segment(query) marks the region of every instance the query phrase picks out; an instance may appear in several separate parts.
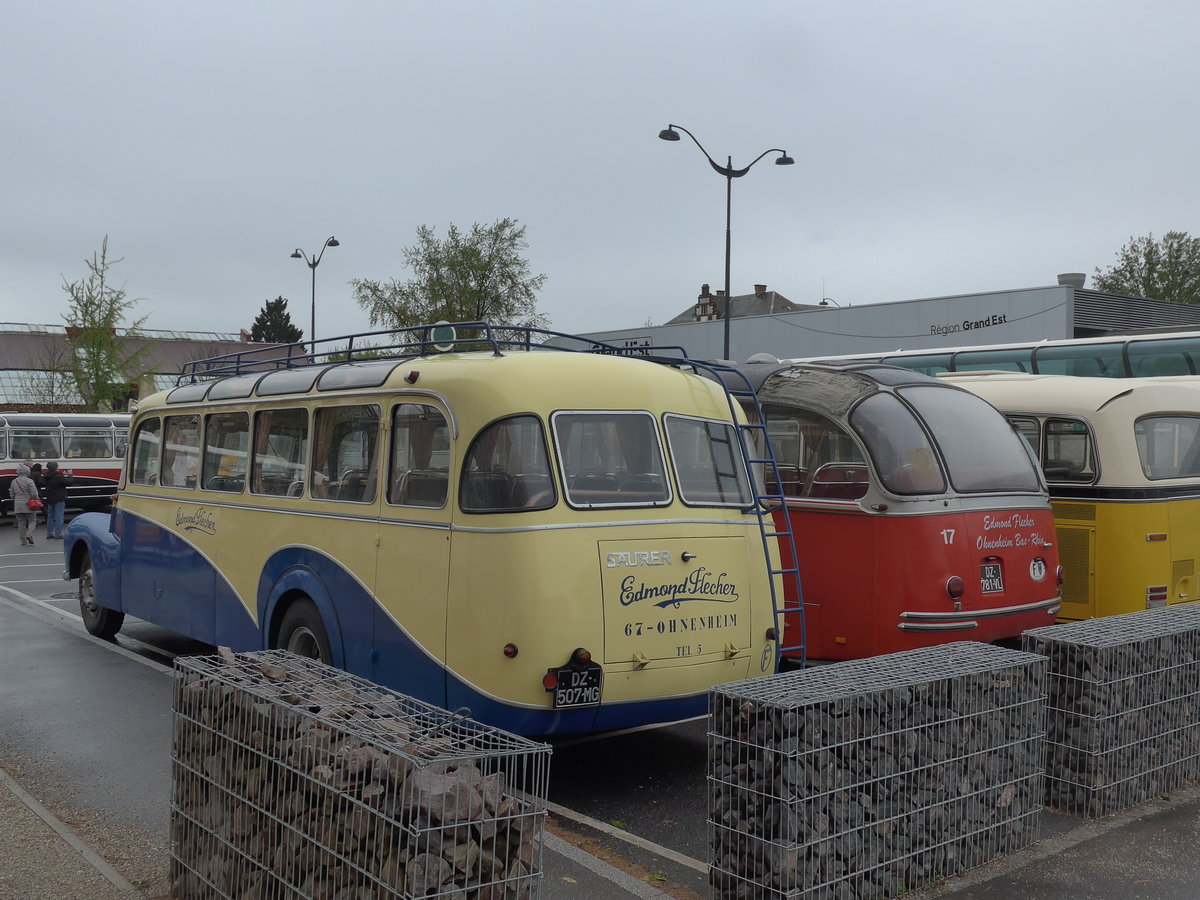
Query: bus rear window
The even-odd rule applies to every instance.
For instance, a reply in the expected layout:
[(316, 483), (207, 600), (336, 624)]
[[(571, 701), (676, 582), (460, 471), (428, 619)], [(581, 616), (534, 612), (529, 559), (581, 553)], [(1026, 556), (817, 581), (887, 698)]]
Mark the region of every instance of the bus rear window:
[(544, 509), (554, 505), (557, 499), (551, 475), (544, 432), (539, 418), (532, 415), (518, 415), (493, 422), (484, 428), (473, 441), (466, 455), (460, 487), (460, 505), (464, 512), (482, 513)]
[(614, 506), (656, 506), (670, 502), (670, 489), (666, 482), (664, 456), (654, 417), (647, 412), (633, 411), (556, 412), (552, 421), (567, 500), (572, 506), (587, 508)]
[(1135, 422), (1135, 437), (1141, 464), (1147, 479), (1158, 479), (1200, 476), (1200, 418), (1192, 416), (1173, 415), (1146, 417)]
[(668, 414), (665, 419), (671, 456), (678, 477), (681, 499), (687, 505), (748, 506), (752, 501), (746, 469), (735, 429), (728, 423)]

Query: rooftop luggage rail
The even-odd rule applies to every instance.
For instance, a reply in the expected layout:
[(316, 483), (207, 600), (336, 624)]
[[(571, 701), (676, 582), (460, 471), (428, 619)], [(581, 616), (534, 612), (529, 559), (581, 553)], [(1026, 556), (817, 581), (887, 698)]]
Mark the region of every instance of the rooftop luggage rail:
[(444, 322), (393, 329), (378, 330), (286, 345), (264, 346), (185, 363), (177, 380), (177, 385), (215, 378), (299, 367), (384, 359), (419, 358), (448, 352), (487, 351), (499, 356), (505, 351), (548, 351), (597, 353), (641, 357), (650, 352), (687, 354), (682, 347), (627, 348), (567, 333), (525, 326), (495, 325), (481, 321)]

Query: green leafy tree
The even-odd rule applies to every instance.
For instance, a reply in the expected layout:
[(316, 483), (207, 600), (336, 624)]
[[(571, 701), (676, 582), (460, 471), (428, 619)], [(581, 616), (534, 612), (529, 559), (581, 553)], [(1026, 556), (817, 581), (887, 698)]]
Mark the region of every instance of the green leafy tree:
[(477, 223), (465, 234), (451, 223), (444, 240), (438, 238), (431, 227), (420, 226), (416, 245), (403, 249), (404, 262), (414, 273), (412, 280), (381, 282), (363, 279), (351, 280), (355, 300), (368, 314), (372, 325), (385, 328), (403, 328), (440, 321), (486, 321), (496, 325), (543, 328), (550, 320), (536, 309), (536, 296), (547, 278), (544, 274), (533, 275), (522, 251), (526, 250), (525, 227), (506, 217), (486, 227)]
[(304, 331), (293, 324), (287, 309), (288, 301), (282, 295), (273, 300), (267, 300), (254, 321), (250, 332), (252, 341), (283, 344), (298, 343), (303, 337)]
[(1155, 240), (1153, 234), (1131, 239), (1117, 254), (1118, 262), (1104, 270), (1096, 268), (1094, 282), (1098, 290), (1115, 293), (1147, 297), (1176, 303), (1193, 304), (1200, 303), (1200, 238), (1193, 238), (1187, 232), (1170, 231), (1160, 240)]
[(90, 274), (74, 283), (63, 278), (63, 289), (69, 295), (68, 312), (62, 316), (67, 326), (68, 369), (87, 410), (113, 409), (124, 403), (129, 393), (130, 384), (142, 375), (143, 359), (150, 348), (139, 331), (146, 319), (145, 315), (124, 326), (124, 318), (139, 302), (128, 297), (124, 288), (115, 288), (109, 282), (109, 269), (123, 259), (108, 260), (106, 234), (99, 253), (85, 261)]

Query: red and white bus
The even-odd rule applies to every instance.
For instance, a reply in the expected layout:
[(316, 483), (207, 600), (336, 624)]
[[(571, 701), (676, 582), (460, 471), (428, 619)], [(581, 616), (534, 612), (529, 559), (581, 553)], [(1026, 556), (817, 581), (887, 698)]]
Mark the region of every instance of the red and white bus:
[(32, 466), (40, 463), (44, 469), (48, 462), (56, 461), (60, 470), (73, 470), (73, 482), (68, 489), (67, 509), (100, 511), (109, 509), (118, 484), (128, 442), (130, 415), (117, 413), (29, 413), (0, 411), (0, 508), (6, 516), (11, 514), (13, 505), (7, 489), (20, 464)]
[[(770, 359), (739, 366), (756, 390), (783, 485), (767, 485), (783, 497), (795, 542), (802, 587), (809, 660), (855, 659), (962, 639), (1014, 644), (1026, 629), (1054, 623), (1061, 606), (1061, 575), (1054, 523), (1045, 483), (1027, 444), (995, 408), (967, 391), (921, 373), (874, 363), (845, 362), (799, 363)], [(800, 623), (787, 621), (783, 646), (798, 644)]]

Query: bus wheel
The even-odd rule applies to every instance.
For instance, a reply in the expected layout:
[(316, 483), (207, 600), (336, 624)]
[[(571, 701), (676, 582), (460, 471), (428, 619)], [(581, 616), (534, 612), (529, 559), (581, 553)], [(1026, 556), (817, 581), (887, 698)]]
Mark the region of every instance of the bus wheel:
[(315, 605), (307, 598), (293, 603), (284, 615), (281, 623), (277, 642), (279, 647), (300, 656), (313, 659), (332, 665), (332, 655), (330, 643), (321, 617)]
[(81, 617), (88, 632), (99, 638), (110, 639), (116, 635), (123, 625), (125, 614), (98, 605), (95, 601), (94, 579), (90, 556), (85, 554), (81, 562), (77, 593)]

